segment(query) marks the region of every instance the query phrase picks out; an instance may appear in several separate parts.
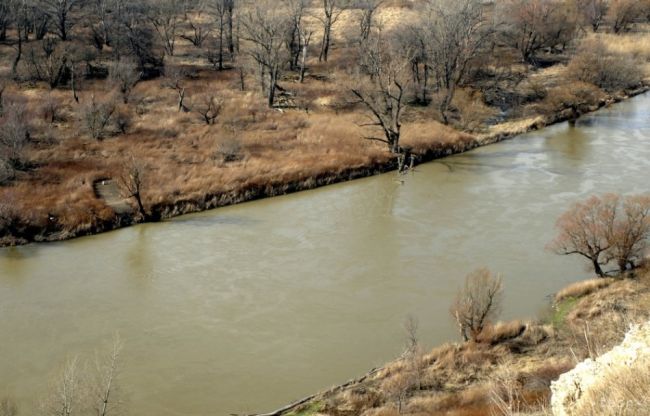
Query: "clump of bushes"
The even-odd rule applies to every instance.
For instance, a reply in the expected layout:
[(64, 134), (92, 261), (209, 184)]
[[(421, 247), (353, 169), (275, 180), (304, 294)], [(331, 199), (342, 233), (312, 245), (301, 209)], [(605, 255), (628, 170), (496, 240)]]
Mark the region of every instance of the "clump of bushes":
[(632, 55), (614, 52), (608, 49), (605, 43), (596, 37), (583, 40), (578, 52), (568, 65), (568, 73), (570, 78), (595, 85), (609, 92), (637, 87), (643, 82), (644, 74), (641, 65)]

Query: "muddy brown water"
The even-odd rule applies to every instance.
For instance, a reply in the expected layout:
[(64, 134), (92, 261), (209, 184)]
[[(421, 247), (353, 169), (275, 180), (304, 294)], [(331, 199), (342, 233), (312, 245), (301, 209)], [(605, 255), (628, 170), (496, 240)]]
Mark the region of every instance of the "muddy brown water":
[(457, 338), (447, 309), (465, 273), (483, 265), (503, 274), (505, 288), (504, 318), (535, 316), (552, 293), (568, 283), (588, 276), (581, 259), (555, 256), (543, 249), (554, 234), (554, 220), (571, 202), (599, 192), (648, 192), (650, 180), (650, 95), (644, 95), (581, 119), (575, 128), (561, 124), (505, 142), (417, 167), (417, 172), (402, 176), (392, 173), (288, 196), (269, 199), (71, 241), (0, 250), (0, 394), (14, 397), (26, 415), (33, 412), (51, 377), (68, 357), (89, 357), (118, 331), (125, 343), (119, 381), (126, 408), (134, 415), (201, 415), (268, 411), (301, 397), (353, 377), (400, 354), (403, 344), (401, 324), (408, 313), (419, 318), (421, 339), (429, 346)]

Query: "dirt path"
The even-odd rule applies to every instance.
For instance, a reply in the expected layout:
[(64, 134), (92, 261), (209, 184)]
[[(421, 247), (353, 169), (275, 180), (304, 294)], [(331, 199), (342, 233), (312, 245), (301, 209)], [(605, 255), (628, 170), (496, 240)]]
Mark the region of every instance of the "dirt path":
[(94, 191), (97, 198), (103, 199), (106, 203), (109, 206), (118, 214), (132, 213), (133, 209), (127, 199), (123, 198), (117, 184), (114, 180), (109, 178), (95, 181), (93, 184)]

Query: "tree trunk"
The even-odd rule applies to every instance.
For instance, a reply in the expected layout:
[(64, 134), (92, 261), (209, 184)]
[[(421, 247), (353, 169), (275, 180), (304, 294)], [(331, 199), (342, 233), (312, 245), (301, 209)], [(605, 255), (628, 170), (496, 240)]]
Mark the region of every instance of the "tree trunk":
[(306, 66), (306, 61), (308, 49), (308, 40), (307, 42), (303, 42), (302, 49), (302, 55), (300, 65), (300, 77), (299, 82), (301, 83), (305, 82), (304, 81)]
[(597, 258), (592, 259), (592, 261), (595, 273), (600, 277), (606, 277), (605, 273), (603, 271)]
[(327, 62), (330, 44), (331, 28), (331, 23), (328, 23), (325, 25), (323, 39), (322, 43), (321, 52), (319, 56), (319, 62), (323, 61)]
[(272, 69), (269, 74), (270, 78), (269, 82), (268, 101), (268, 105), (270, 109), (274, 106), (275, 96), (275, 92), (277, 85), (277, 71), (276, 69)]
[(144, 220), (147, 220), (148, 216), (147, 215), (141, 199), (141, 196), (139, 192), (137, 192), (134, 196), (136, 200), (140, 214), (141, 214)]

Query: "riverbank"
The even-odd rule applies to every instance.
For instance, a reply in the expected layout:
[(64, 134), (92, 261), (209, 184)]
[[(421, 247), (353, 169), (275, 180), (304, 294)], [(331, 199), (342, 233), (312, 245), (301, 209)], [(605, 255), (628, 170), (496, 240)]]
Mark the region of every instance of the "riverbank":
[(517, 321), (498, 323), (481, 335), (478, 342), (450, 343), (428, 350), (407, 351), (398, 359), (359, 378), (298, 401), (274, 412), (264, 413), (256, 416), (351, 416), (355, 415), (376, 416), (443, 414), (459, 416), (474, 416), (492, 414), (549, 414), (550, 388), (552, 382), (586, 358), (595, 358), (621, 342), (630, 325), (645, 323), (650, 315), (650, 268), (645, 267), (624, 278), (593, 279), (573, 284), (558, 292), (548, 310), (536, 321), (525, 322)]
[[(165, 78), (139, 81), (122, 104), (116, 104), (113, 85), (103, 80), (87, 80), (74, 96), (65, 88), (51, 88), (44, 83), (16, 82), (3, 88), (5, 107), (18, 109), (29, 133), (20, 168), (8, 176), (0, 174), (0, 246), (57, 241), (109, 231), (139, 223), (160, 221), (181, 215), (314, 188), (397, 170), (397, 156), (389, 152), (384, 144), (366, 140), (368, 110), (350, 99), (349, 86), (356, 82), (346, 70), (353, 47), (344, 43), (332, 50), (331, 62), (311, 62), (304, 83), (288, 73), (281, 81), (283, 102), (269, 109), (256, 91), (239, 86), (245, 74), (229, 68), (218, 72), (197, 55), (191, 43), (179, 40), (176, 57), (169, 57), (170, 74)], [(441, 93), (431, 91), (428, 104), (420, 104), (411, 97), (403, 112), (400, 144), (414, 155), (413, 165), (461, 153), (591, 112), (649, 90), (650, 35), (646, 23), (640, 23), (628, 34), (597, 33), (576, 38), (569, 47), (539, 53), (540, 65), (520, 62), (505, 45), (489, 55), (498, 62), (477, 68), (470, 81), (459, 87), (448, 111), (449, 126), (442, 123), (438, 108)], [(177, 93), (169, 84), (174, 69), (182, 68), (177, 84), (198, 109), (205, 90), (218, 90), (219, 115), (210, 124), (188, 109), (178, 108)], [(112, 107), (115, 124), (99, 138), (88, 137), (82, 116), (89, 105)], [(600, 80), (582, 81), (573, 61), (588, 62), (594, 53), (606, 63)], [(403, 5), (379, 9), (389, 27), (396, 27), (417, 15), (417, 9)], [(607, 73), (609, 63), (623, 61), (635, 72), (620, 78)], [(0, 44), (0, 73), (7, 70), (14, 49), (8, 44)], [(137, 199), (128, 188), (135, 168), (139, 182)], [(95, 103), (95, 93), (108, 96), (106, 103)], [(350, 24), (355, 16), (345, 14), (342, 20)], [(586, 47), (594, 43), (600, 45), (593, 50)]]
[[(348, 166), (320, 170), (302, 169), (285, 176), (280, 180), (266, 180), (254, 177), (225, 191), (202, 193), (197, 191), (190, 197), (177, 196), (170, 201), (152, 202), (149, 209), (149, 220), (164, 220), (177, 216), (275, 196), (283, 195), (398, 170), (397, 158), (388, 152), (376, 150), (368, 160)], [(636, 89), (599, 97), (597, 101), (585, 106), (577, 113), (571, 109), (566, 109), (550, 115), (538, 115), (493, 126), (486, 133), (474, 134), (453, 131), (442, 126), (437, 126), (447, 137), (435, 137), (431, 140), (410, 140), (407, 136), (403, 142), (411, 148), (415, 156), (414, 165), (469, 151), (478, 147), (495, 143), (557, 123), (573, 120), (578, 116), (597, 110), (647, 92), (650, 87), (645, 85)], [(11, 213), (11, 198), (4, 203), (5, 222), (0, 237), (0, 246), (20, 245), (35, 242), (53, 242), (110, 231), (143, 222), (136, 209), (114, 210), (109, 206), (100, 206), (105, 203), (96, 192), (95, 185), (105, 179), (94, 178), (83, 182), (84, 187), (92, 187), (96, 201), (87, 207), (97, 212), (95, 218), (68, 228), (50, 216), (45, 224), (21, 223), (19, 212)], [(121, 204), (128, 206), (128, 200), (122, 200)]]

